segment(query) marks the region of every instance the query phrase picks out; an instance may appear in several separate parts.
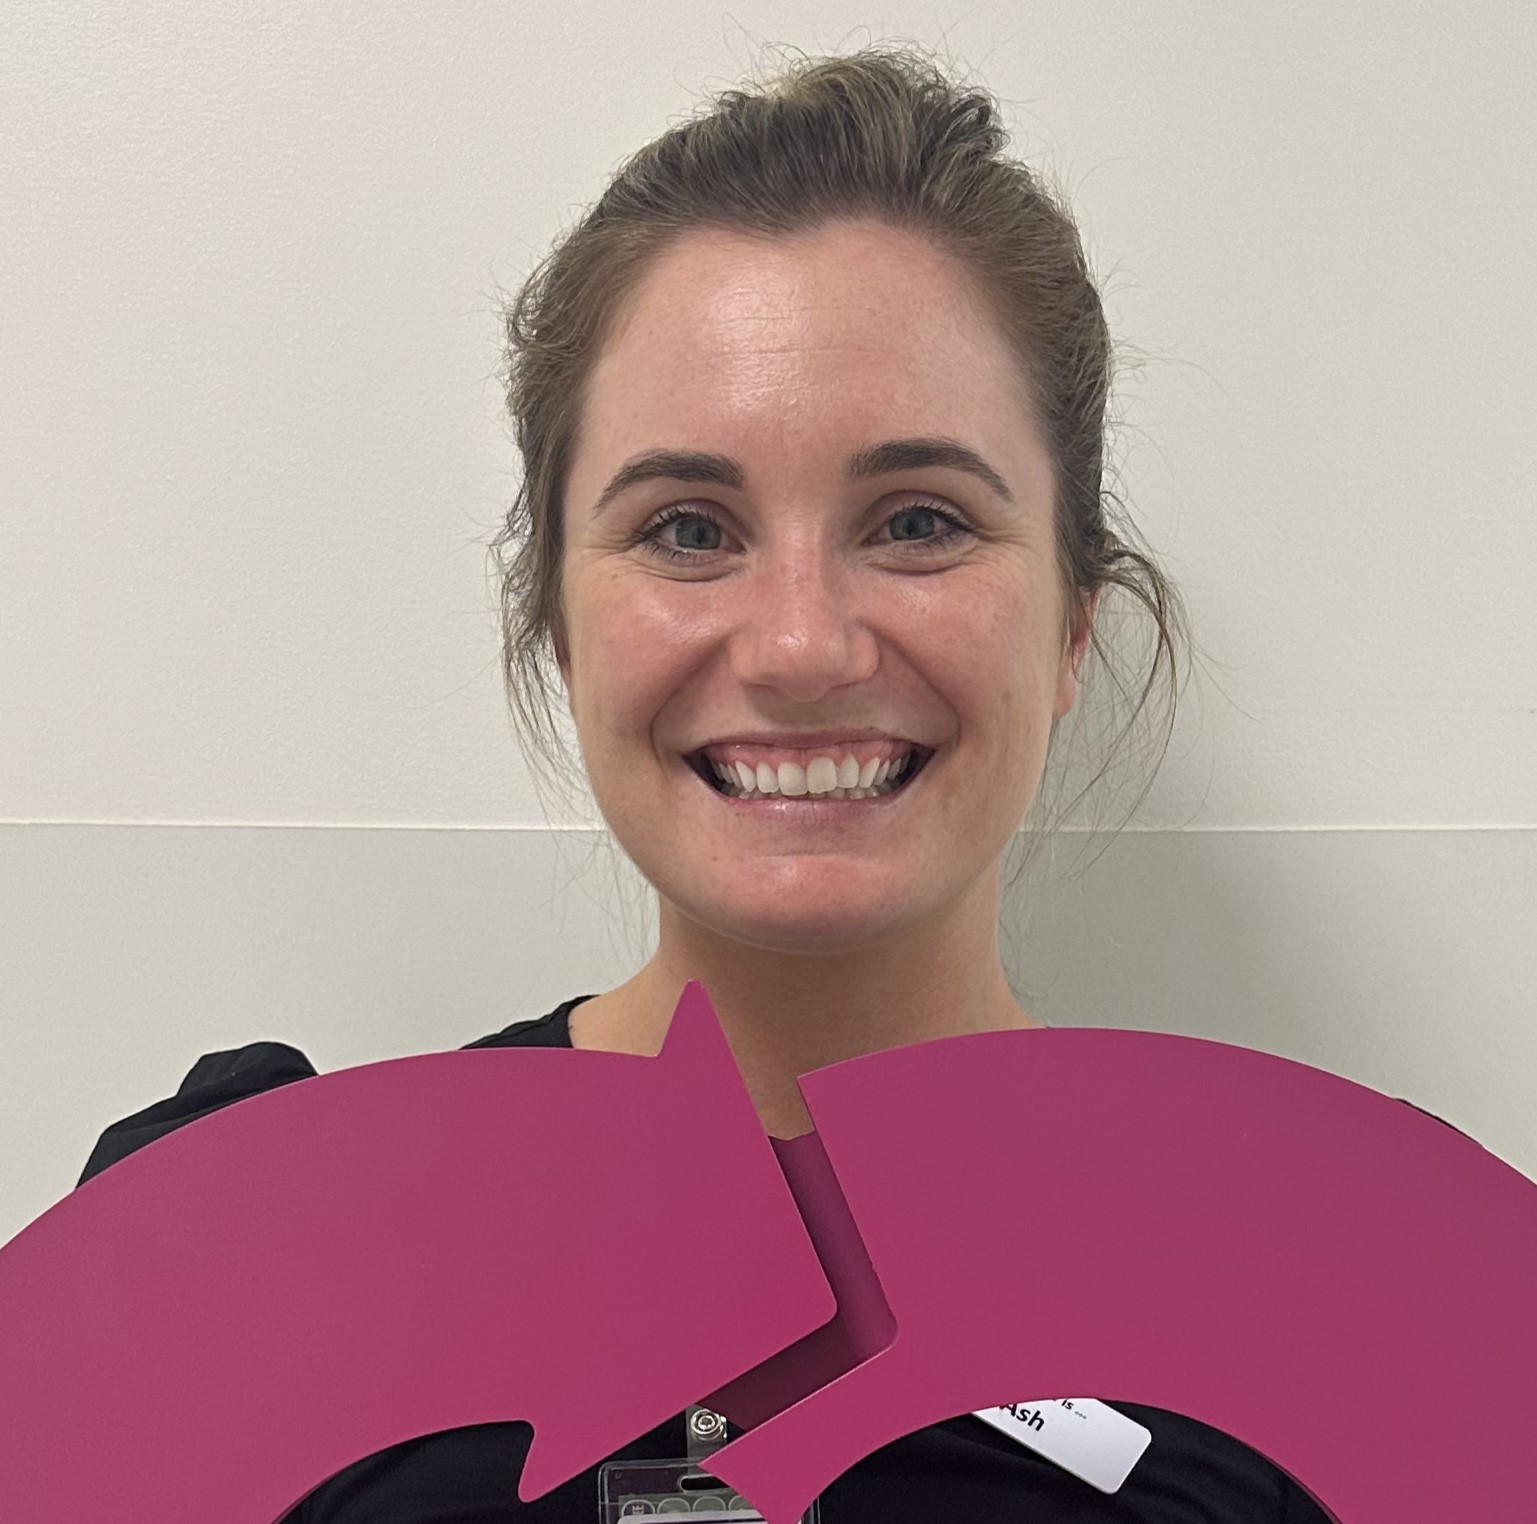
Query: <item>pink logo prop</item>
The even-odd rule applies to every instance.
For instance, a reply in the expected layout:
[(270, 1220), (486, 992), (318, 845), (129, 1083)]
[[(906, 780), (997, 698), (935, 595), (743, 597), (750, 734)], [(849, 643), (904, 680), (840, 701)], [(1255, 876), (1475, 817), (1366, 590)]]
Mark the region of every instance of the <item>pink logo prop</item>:
[[(0, 1518), (66, 1518), (73, 1524), (270, 1524), (318, 1483), (364, 1455), (444, 1427), (520, 1418), (535, 1428), (518, 1495), (538, 1497), (697, 1399), (752, 1427), (710, 1466), (781, 1524), (863, 1455), (927, 1423), (985, 1406), (1078, 1394), (1176, 1409), (1235, 1435), (1293, 1473), (1348, 1524), (1428, 1524), (1519, 1516), (1537, 1410), (1537, 1188), (1463, 1135), (1399, 1102), (1319, 1070), (1225, 1044), (1134, 1031), (1034, 1030), (945, 1039), (836, 1065), (801, 1080), (817, 1132), (772, 1147), (762, 1134), (704, 991), (688, 986), (659, 1059), (529, 1048), (423, 1055), (304, 1080), (225, 1109), (155, 1142), (76, 1190), (0, 1250)], [(713, 1227), (710, 1281), (691, 1282), (667, 1252), (656, 1183)]]
[[(469, 1050), (376, 1063), (303, 1080), (234, 1104), (157, 1140), (80, 1186), (0, 1250), (0, 1520), (104, 1524), (270, 1524), (328, 1476), (380, 1448), (449, 1427), (526, 1418), (535, 1428), (520, 1484), (525, 1497), (551, 1489), (831, 1318), (836, 1307), (795, 1203), (702, 990), (682, 1002), (659, 1058), (541, 1049)], [(731, 1292), (707, 1298), (667, 1244), (691, 1224), (674, 1216), (695, 1195), (711, 1201), (712, 1271)]]
[[(1382, 1094), (1317, 1069), (1236, 1046), (1163, 1034), (1090, 1029), (1021, 1031), (952, 1038), (868, 1056), (803, 1076), (801, 1090), (899, 1331), (894, 1344), (716, 1453), (709, 1466), (773, 1519), (788, 1522), (854, 1459), (922, 1425), (978, 1408), (1062, 1396), (1117, 1398), (1182, 1412), (1239, 1438), (1291, 1473), (1347, 1524), (1505, 1523), (1530, 1516), (1532, 1435), (1537, 1434), (1537, 1187), (1452, 1127)], [(722, 1395), (753, 1407), (751, 1379)]]

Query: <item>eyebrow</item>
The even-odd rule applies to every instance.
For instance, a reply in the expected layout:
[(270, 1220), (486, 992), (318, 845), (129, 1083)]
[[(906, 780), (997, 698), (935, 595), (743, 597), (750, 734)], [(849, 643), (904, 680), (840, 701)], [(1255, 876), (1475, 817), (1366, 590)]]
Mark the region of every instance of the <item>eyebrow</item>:
[[(858, 450), (847, 459), (846, 479), (853, 482), (909, 470), (937, 466), (965, 472), (981, 481), (1007, 503), (1015, 501), (1002, 477), (976, 450), (956, 439), (943, 436), (924, 436), (892, 439)], [(601, 514), (618, 495), (638, 483), (659, 479), (703, 482), (742, 490), (747, 476), (741, 464), (731, 457), (711, 452), (657, 449), (631, 457), (617, 471), (598, 498), (593, 510), (593, 518)]]

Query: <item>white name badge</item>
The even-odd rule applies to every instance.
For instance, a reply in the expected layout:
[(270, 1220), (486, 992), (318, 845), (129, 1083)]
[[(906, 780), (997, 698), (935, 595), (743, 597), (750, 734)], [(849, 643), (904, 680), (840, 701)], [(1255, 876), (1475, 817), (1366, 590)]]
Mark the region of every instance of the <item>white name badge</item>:
[(977, 1410), (973, 1415), (1101, 1491), (1112, 1494), (1119, 1489), (1152, 1440), (1151, 1432), (1125, 1415), (1093, 1398), (1056, 1399)]

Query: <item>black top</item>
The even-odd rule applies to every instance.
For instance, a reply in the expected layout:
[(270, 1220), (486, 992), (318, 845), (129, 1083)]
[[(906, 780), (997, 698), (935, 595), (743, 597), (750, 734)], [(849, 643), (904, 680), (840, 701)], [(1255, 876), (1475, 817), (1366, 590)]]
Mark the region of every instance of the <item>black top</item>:
[[(901, 1438), (855, 1464), (821, 1495), (822, 1524), (1257, 1524), (1328, 1524), (1329, 1517), (1290, 1478), (1243, 1444), (1195, 1420), (1142, 1405), (1118, 1402), (1112, 1405), (1152, 1431), (1153, 1440), (1117, 1494), (1103, 1494), (971, 1416), (962, 1415)], [(524, 1423), (502, 1422), (455, 1429), (400, 1444), (355, 1463), (319, 1486), (285, 1516), (284, 1524), (598, 1524), (597, 1466), (529, 1505), (516, 1500), (516, 1485), (532, 1432)], [(173, 1096), (114, 1124), (103, 1133), (84, 1168), (82, 1182), (164, 1133), (240, 1099), (317, 1073), (303, 1052), (283, 1043), (261, 1042), (201, 1057)], [(570, 1047), (569, 1014), (586, 996), (566, 1001), (542, 1018), (521, 1022), (465, 1045), (469, 1048), (516, 1046)], [(629, 1444), (613, 1458), (674, 1458), (688, 1454), (682, 1413)]]

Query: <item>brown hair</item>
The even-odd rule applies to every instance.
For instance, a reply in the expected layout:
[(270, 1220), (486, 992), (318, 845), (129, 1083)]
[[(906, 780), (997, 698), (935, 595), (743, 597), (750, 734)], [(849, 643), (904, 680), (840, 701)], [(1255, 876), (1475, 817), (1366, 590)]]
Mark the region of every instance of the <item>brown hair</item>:
[[(1075, 628), (1095, 592), (1121, 588), (1152, 618), (1153, 654), (1138, 692), (1119, 678), (1096, 617), (1092, 650), (1133, 710), (1114, 736), (1118, 744), (1143, 711), (1163, 672), (1169, 677), (1167, 715), (1153, 769), (1166, 751), (1174, 720), (1185, 615), (1179, 593), (1147, 553), (1134, 548), (1119, 500), (1104, 482), (1113, 350), (1099, 295), (1064, 198), (1004, 151), (1007, 140), (993, 96), (957, 82), (913, 48), (873, 47), (844, 56), (797, 60), (765, 83), (719, 93), (706, 111), (668, 130), (625, 160), (595, 204), (543, 259), (505, 309), (507, 402), (526, 473), (492, 548), (500, 571), (504, 677), (520, 743), (538, 781), (572, 782), (553, 716), (562, 691), (553, 644), (562, 634), (563, 499), (580, 423), (585, 383), (615, 318), (652, 259), (690, 229), (719, 228), (771, 236), (810, 231), (835, 219), (875, 219), (922, 234), (955, 255), (987, 295), (1019, 361), (1057, 472), (1057, 560)], [(1109, 767), (1108, 757), (1066, 808), (1076, 804)]]

